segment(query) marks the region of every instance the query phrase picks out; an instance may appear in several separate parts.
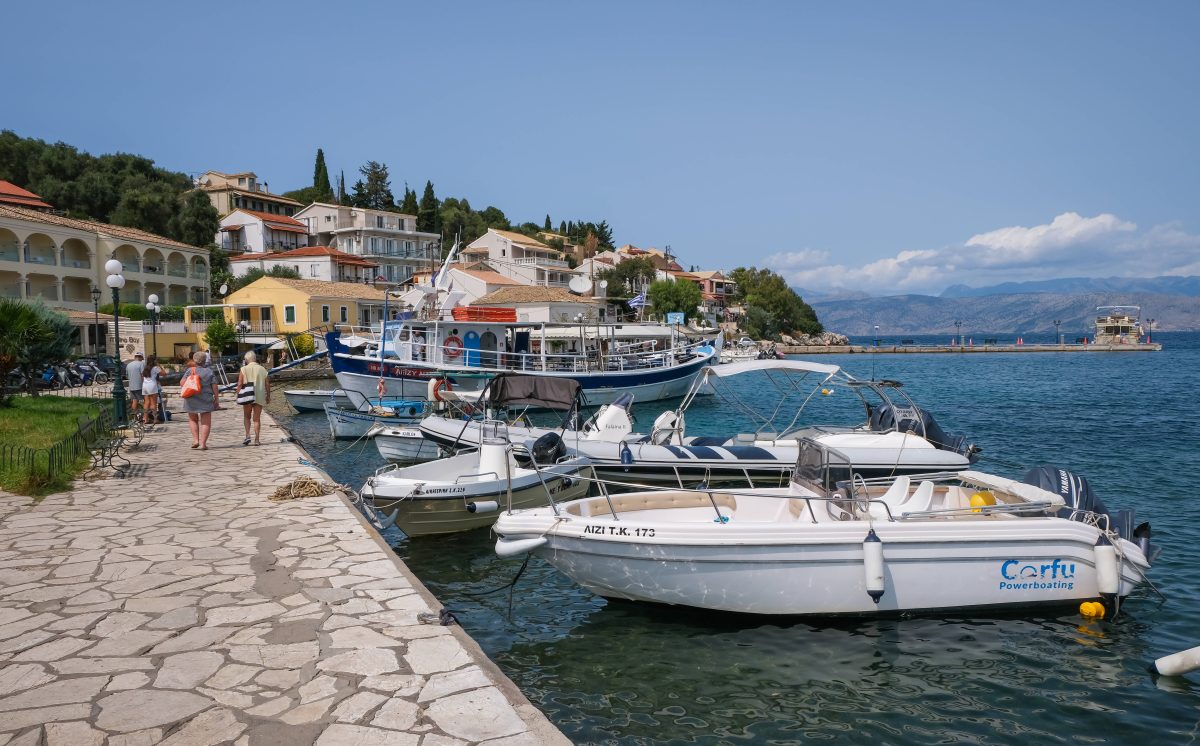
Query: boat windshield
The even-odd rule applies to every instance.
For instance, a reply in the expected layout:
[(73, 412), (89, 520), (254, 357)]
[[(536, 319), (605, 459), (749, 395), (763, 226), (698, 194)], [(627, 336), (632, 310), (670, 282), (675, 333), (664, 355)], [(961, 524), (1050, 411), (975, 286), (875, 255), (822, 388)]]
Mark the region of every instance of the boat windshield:
[(793, 480), (819, 494), (831, 495), (837, 488), (838, 482), (851, 481), (853, 474), (853, 467), (848, 458), (840, 452), (822, 445), (814, 440), (803, 438), (798, 441), (799, 448)]

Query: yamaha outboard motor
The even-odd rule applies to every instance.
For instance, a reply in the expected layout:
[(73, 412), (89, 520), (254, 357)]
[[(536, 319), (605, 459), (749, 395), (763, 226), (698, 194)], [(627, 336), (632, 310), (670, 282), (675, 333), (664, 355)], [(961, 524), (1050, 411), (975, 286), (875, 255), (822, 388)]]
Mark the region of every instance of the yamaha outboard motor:
[(970, 463), (974, 463), (982, 449), (968, 443), (965, 435), (951, 434), (944, 431), (936, 422), (930, 413), (918, 407), (899, 407), (889, 402), (870, 409), (869, 420), (870, 429), (879, 432), (888, 432), (893, 430), (901, 432), (913, 432), (924, 437), (937, 448), (960, 454), (967, 457)]
[(1066, 505), (1056, 513), (1057, 517), (1084, 520), (1084, 516), (1078, 515), (1076, 511), (1084, 511), (1109, 517), (1109, 527), (1121, 537), (1138, 545), (1147, 561), (1151, 561), (1154, 550), (1150, 543), (1151, 530), (1148, 521), (1134, 527), (1135, 510), (1125, 508), (1112, 513), (1095, 494), (1086, 478), (1053, 466), (1041, 466), (1028, 471), (1020, 481), (1061, 496)]
[(555, 432), (549, 432), (536, 439), (530, 448), (530, 453), (534, 462), (540, 465), (547, 465), (556, 463), (566, 452), (566, 446), (559, 434)]

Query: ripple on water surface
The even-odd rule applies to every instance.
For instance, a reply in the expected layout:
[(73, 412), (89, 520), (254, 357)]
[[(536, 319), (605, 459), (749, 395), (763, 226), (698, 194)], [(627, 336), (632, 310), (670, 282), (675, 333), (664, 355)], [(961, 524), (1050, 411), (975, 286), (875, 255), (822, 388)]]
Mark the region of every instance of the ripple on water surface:
[[(469, 595), (509, 584), (521, 562), (496, 558), (488, 531), (417, 541), (393, 535), (398, 553), (533, 702), (577, 743), (982, 743), (1197, 743), (1200, 694), (1188, 679), (1152, 679), (1145, 671), (1151, 659), (1200, 643), (1200, 582), (1193, 547), (1200, 545), (1196, 484), (1200, 484), (1200, 430), (1193, 406), (1194, 372), (1200, 365), (1200, 335), (1162, 335), (1166, 348), (1159, 354), (1023, 354), (878, 356), (821, 356), (859, 377), (897, 378), (948, 430), (967, 433), (985, 448), (980, 468), (1015, 478), (1034, 465), (1050, 463), (1084, 473), (1110, 507), (1134, 507), (1153, 523), (1156, 543), (1165, 549), (1150, 576), (1169, 598), (1161, 605), (1147, 592), (1126, 604), (1116, 622), (1085, 622), (1077, 615), (919, 618), (823, 622), (761, 619), (600, 599), (579, 588), (542, 561), (532, 560), (512, 594)], [(289, 416), (276, 404), (284, 423), (335, 478), (357, 487), (381, 463), (372, 446), (330, 441), (324, 415)], [(716, 399), (701, 400), (687, 416), (691, 432), (748, 429), (744, 415)], [(742, 395), (764, 407), (777, 405), (746, 383)], [(638, 410), (645, 422), (661, 408), (651, 404)]]

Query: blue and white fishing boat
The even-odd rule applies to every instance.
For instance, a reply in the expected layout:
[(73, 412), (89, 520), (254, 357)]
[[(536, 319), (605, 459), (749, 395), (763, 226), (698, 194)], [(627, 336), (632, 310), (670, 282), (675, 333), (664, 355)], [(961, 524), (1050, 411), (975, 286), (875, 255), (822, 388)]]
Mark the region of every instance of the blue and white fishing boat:
[(640, 401), (653, 401), (684, 396), (705, 367), (718, 360), (722, 339), (689, 342), (666, 325), (638, 325), (647, 330), (642, 339), (631, 339), (621, 334), (623, 325), (404, 319), (385, 323), (378, 351), (359, 352), (343, 345), (336, 330), (326, 336), (332, 365), (341, 388), (372, 397), (398, 397), (408, 399), (439, 399), (442, 389), (480, 391), (496, 373), (515, 372), (537, 377), (568, 378), (579, 382), (587, 405), (608, 404), (624, 393), (632, 393)]

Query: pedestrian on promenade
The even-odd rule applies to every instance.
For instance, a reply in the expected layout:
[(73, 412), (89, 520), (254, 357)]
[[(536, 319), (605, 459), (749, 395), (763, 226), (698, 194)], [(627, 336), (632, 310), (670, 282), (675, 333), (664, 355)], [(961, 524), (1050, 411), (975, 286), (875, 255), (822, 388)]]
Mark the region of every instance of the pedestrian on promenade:
[(251, 424), (254, 430), (253, 443), (257, 447), (260, 443), (261, 417), (263, 406), (270, 403), (270, 384), (268, 372), (265, 367), (258, 363), (255, 351), (247, 351), (244, 356), (244, 364), (240, 370), (237, 385), (237, 395), (236, 402), (243, 406), (245, 435), (243, 446), (251, 445)]
[(183, 409), (188, 414), (189, 426), (193, 441), (192, 447), (207, 451), (207, 442), (211, 428), (211, 413), (217, 408), (216, 403), (219, 399), (219, 390), (211, 369), (203, 366), (204, 352), (195, 352), (185, 376), (196, 376), (199, 383), (199, 391), (192, 396), (183, 399)]
[(161, 389), (158, 379), (162, 371), (158, 364), (155, 356), (151, 355), (146, 361), (143, 372), (142, 389), (144, 404), (142, 422), (147, 425), (158, 424), (159, 396)]
[(127, 364), (126, 371), (126, 381), (133, 410), (132, 416), (140, 419), (138, 412), (143, 403), (143, 374), (145, 366), (142, 351), (134, 353), (134, 359)]

